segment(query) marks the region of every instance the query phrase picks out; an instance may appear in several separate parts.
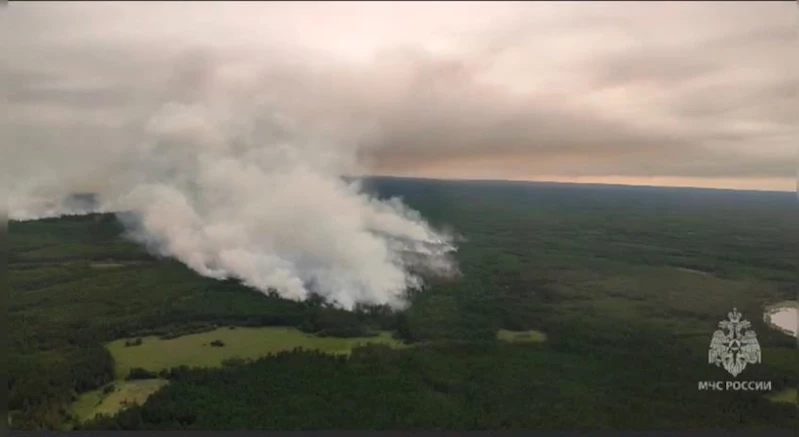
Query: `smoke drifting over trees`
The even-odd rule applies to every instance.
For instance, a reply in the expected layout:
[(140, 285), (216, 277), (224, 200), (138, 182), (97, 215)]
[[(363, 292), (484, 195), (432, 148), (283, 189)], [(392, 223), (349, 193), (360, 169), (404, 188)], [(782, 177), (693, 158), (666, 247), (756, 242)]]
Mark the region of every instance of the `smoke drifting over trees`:
[[(412, 263), (446, 274), (456, 268), (446, 254), (454, 250), (452, 237), (431, 227), (399, 201), (385, 202), (370, 197), (342, 175), (380, 174), (520, 179), (535, 177), (584, 178), (680, 178), (706, 182), (733, 178), (738, 186), (760, 183), (783, 184), (795, 175), (795, 7), (781, 4), (583, 5), (537, 3), (471, 4), (223, 4), (163, 5), (17, 5), (0, 17), (0, 37), (15, 41), (3, 48), (0, 76), (8, 86), (9, 118), (3, 121), (0, 193), (7, 196), (12, 220), (101, 211), (132, 211), (131, 236), (161, 254), (176, 257), (204, 275), (239, 278), (259, 289), (273, 285), (288, 297), (302, 298), (310, 284), (347, 307), (356, 301), (395, 302), (402, 288), (417, 284)], [(97, 205), (64, 200), (76, 193), (96, 193)]]
[[(304, 127), (278, 112), (280, 105), (256, 94), (266, 88), (253, 87), (242, 94), (230, 93), (230, 86), (242, 86), (242, 81), (229, 81), (208, 65), (188, 63), (185, 69), (178, 69), (178, 82), (195, 80), (141, 123), (143, 135), (120, 139), (113, 147), (98, 143), (83, 159), (89, 159), (101, 171), (88, 174), (105, 177), (92, 183), (96, 197), (68, 194), (82, 186), (65, 185), (73, 174), (68, 162), (48, 176), (61, 183), (27, 185), (44, 189), (42, 198), (20, 189), (11, 197), (10, 212), (13, 219), (27, 219), (101, 211), (124, 211), (131, 237), (160, 255), (175, 257), (202, 275), (222, 279), (234, 277), (263, 292), (273, 288), (287, 298), (304, 299), (311, 290), (348, 309), (358, 302), (400, 305), (403, 290), (421, 285), (420, 278), (409, 272), (417, 262), (436, 273), (451, 274), (455, 268), (448, 255), (454, 250), (451, 236), (432, 229), (420, 216), (397, 199), (381, 200), (364, 195), (357, 181), (345, 180), (342, 176), (358, 172), (354, 147), (337, 147), (333, 136), (320, 136), (311, 123)], [(112, 175), (105, 172), (106, 167), (116, 169)]]

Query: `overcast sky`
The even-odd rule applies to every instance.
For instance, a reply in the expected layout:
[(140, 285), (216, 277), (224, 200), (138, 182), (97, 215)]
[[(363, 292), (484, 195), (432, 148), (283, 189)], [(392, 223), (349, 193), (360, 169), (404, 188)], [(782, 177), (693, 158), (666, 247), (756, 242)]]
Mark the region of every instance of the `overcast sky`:
[(97, 146), (112, 150), (137, 135), (142, 123), (159, 107), (189, 92), (269, 103), (332, 150), (354, 150), (371, 173), (431, 177), (548, 180), (792, 190), (796, 187), (799, 104), (799, 8), (792, 2), (647, 2), (409, 3), (325, 2), (169, 3), (33, 2), (12, 3), (0, 11), (0, 78), (7, 94), (9, 116), (1, 130), (3, 171), (42, 171), (70, 160), (76, 172), (98, 171)]

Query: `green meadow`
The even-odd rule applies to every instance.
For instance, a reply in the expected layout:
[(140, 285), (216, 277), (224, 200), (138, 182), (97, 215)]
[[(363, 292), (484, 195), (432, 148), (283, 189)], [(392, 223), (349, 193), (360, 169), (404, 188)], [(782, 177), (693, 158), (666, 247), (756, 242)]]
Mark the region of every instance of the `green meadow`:
[[(368, 344), (380, 344), (401, 348), (401, 342), (394, 340), (387, 331), (372, 337), (340, 338), (315, 336), (293, 328), (269, 327), (226, 327), (207, 332), (187, 335), (172, 339), (162, 339), (155, 336), (141, 337), (142, 343), (136, 346), (125, 346), (134, 339), (120, 339), (106, 344), (115, 361), (115, 381), (99, 389), (83, 393), (73, 403), (70, 411), (81, 423), (100, 414), (111, 416), (131, 406), (143, 404), (148, 397), (168, 383), (165, 379), (124, 380), (133, 367), (155, 372), (181, 366), (196, 367), (220, 367), (228, 359), (255, 359), (279, 352), (297, 349), (314, 350), (336, 355), (349, 355), (354, 348)], [(211, 342), (221, 342), (222, 346), (213, 346)]]
[(767, 398), (773, 402), (780, 403), (796, 404), (799, 408), (799, 394), (795, 388), (789, 388), (776, 393), (770, 394)]
[[(190, 367), (220, 367), (224, 361), (232, 359), (254, 359), (283, 351), (290, 351), (296, 348), (320, 351), (333, 354), (348, 355), (354, 347), (371, 343), (377, 343), (397, 347), (402, 344), (391, 337), (391, 333), (383, 332), (376, 336), (348, 338), (320, 337), (305, 333), (295, 328), (275, 327), (224, 327), (209, 332), (187, 335), (172, 339), (164, 340), (157, 337), (143, 337), (141, 346), (126, 346), (125, 343), (133, 339), (121, 339), (108, 343), (107, 347), (114, 359), (116, 377), (121, 379), (126, 377), (131, 369), (137, 367), (154, 372), (184, 365)], [(215, 347), (210, 344), (215, 341), (221, 341), (225, 346)]]
[(503, 341), (514, 343), (537, 343), (546, 341), (546, 334), (541, 332), (532, 330), (530, 331), (514, 331), (503, 329), (497, 330), (497, 339)]
[(127, 407), (144, 403), (149, 396), (168, 384), (168, 380), (160, 379), (148, 379), (150, 380), (116, 381), (102, 388), (81, 394), (72, 405), (71, 409), (74, 416), (81, 421), (92, 419), (99, 414), (113, 415)]

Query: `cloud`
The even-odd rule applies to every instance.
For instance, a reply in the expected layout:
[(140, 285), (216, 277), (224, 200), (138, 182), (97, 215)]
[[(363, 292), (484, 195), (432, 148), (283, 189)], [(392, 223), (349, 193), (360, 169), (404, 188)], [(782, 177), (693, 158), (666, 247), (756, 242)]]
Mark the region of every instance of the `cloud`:
[[(594, 4), (590, 5), (546, 4), (388, 4), (362, 5), (321, 3), (313, 5), (151, 5), (133, 8), (122, 5), (81, 5), (76, 9), (22, 5), (9, 9), (7, 35), (21, 42), (1, 68), (10, 89), (11, 129), (33, 129), (30, 120), (73, 126), (92, 123), (116, 130), (126, 120), (143, 117), (167, 97), (204, 87), (202, 72), (222, 68), (245, 82), (263, 98), (279, 99), (283, 113), (341, 143), (356, 142), (361, 157), (378, 171), (390, 173), (470, 161), (522, 160), (533, 173), (557, 162), (563, 175), (739, 177), (791, 177), (794, 169), (787, 165), (796, 124), (797, 57), (797, 13), (788, 4)], [(509, 169), (501, 166), (492, 170), (498, 179)]]

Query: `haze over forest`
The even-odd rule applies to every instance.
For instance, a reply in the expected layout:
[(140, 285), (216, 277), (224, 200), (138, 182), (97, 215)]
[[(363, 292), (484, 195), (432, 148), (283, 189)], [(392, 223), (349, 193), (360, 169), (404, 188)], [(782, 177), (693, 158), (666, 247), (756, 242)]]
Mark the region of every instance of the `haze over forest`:
[(790, 3), (349, 3), (49, 3), (11, 4), (0, 16), (0, 38), (5, 39), (0, 74), (8, 90), (8, 118), (3, 130), (2, 190), (7, 191), (11, 219), (28, 219), (86, 212), (63, 200), (76, 193), (96, 193), (101, 211), (128, 211), (131, 236), (158, 254), (176, 257), (204, 276), (236, 277), (261, 290), (277, 285), (285, 296), (302, 299), (312, 287), (348, 307), (358, 300), (395, 303), (401, 291), (420, 282), (411, 272), (420, 262), (443, 276), (458, 272), (449, 255), (456, 250), (457, 235), (433, 227), (399, 200), (380, 200), (365, 194), (357, 182), (341, 180), (343, 175), (387, 175), (466, 179), (535, 180), (793, 190), (796, 171), (797, 9)]

